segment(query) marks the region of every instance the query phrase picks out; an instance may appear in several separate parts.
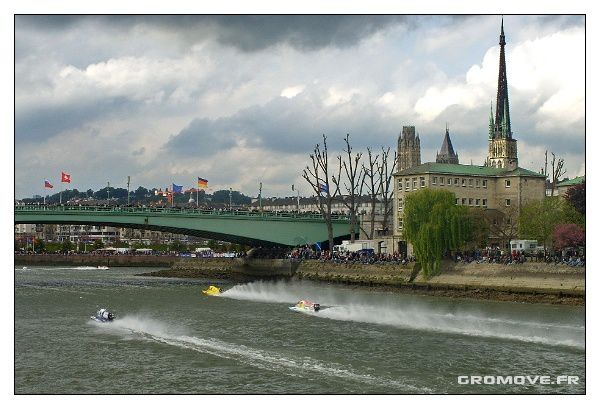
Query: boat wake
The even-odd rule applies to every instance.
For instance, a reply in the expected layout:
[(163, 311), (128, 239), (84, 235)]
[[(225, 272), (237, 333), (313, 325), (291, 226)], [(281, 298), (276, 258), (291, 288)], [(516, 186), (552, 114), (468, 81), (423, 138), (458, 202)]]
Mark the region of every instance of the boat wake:
[(480, 337), (486, 337), (570, 347), (585, 349), (585, 326), (580, 324), (549, 322), (521, 318), (516, 314), (500, 315), (495, 311), (487, 311), (475, 310), (471, 307), (460, 309), (453, 308), (446, 304), (440, 304), (410, 297), (388, 297), (376, 299), (370, 295), (336, 291), (306, 283), (282, 282), (265, 282), (260, 281), (237, 285), (221, 295), (233, 299), (263, 302), (286, 303), (295, 303), (302, 298), (306, 298), (325, 306), (331, 306), (313, 314), (316, 317), (334, 320), (359, 322), (391, 326), (395, 327)]
[(582, 326), (504, 319), (461, 313), (446, 313), (420, 308), (410, 308), (402, 309), (363, 305), (354, 305), (352, 306), (338, 306), (320, 311), (316, 316), (328, 319), (361, 322), (392, 326), (396, 327), (480, 337), (486, 337), (571, 347), (585, 349), (585, 331)]
[(402, 381), (369, 374), (360, 373), (346, 366), (319, 360), (309, 357), (303, 357), (279, 353), (227, 342), (212, 338), (203, 338), (188, 334), (185, 328), (178, 328), (150, 318), (139, 316), (126, 316), (106, 325), (90, 322), (100, 331), (107, 331), (127, 339), (133, 339), (160, 343), (226, 359), (231, 359), (264, 370), (273, 371), (293, 377), (304, 377), (319, 374), (329, 378), (333, 377), (341, 380), (397, 388), (399, 392), (422, 393), (430, 393), (429, 389), (414, 386)]

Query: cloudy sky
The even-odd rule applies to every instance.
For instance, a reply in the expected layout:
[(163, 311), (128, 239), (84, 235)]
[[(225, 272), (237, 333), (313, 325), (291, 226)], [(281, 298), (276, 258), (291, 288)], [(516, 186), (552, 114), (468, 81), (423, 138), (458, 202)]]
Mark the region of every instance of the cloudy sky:
[[(254, 197), (262, 181), (264, 196), (289, 196), (294, 183), (303, 195), (312, 193), (300, 175), (315, 144), (326, 134), (334, 156), (343, 148), (343, 138), (348, 132), (355, 151), (395, 145), (403, 125), (415, 125), (421, 137), (422, 162), (435, 161), (436, 151), (440, 148), (446, 124), (462, 164), (483, 164), (487, 154), (487, 135), (490, 101), (495, 100), (498, 68), (500, 16), (383, 16), (16, 16), (15, 24), (15, 196), (19, 198), (44, 193), (43, 183), (46, 178), (58, 188), (61, 170), (72, 174), (71, 188), (96, 190), (107, 185), (125, 187), (128, 174), (134, 190), (137, 186), (164, 187), (174, 183), (192, 187), (198, 176), (208, 179), (212, 190), (233, 188)], [(512, 126), (518, 145), (520, 166), (537, 171), (543, 166), (545, 149), (565, 159), (568, 177), (584, 174), (585, 116), (585, 18), (580, 16), (508, 16), (503, 17), (507, 42), (507, 69)]]

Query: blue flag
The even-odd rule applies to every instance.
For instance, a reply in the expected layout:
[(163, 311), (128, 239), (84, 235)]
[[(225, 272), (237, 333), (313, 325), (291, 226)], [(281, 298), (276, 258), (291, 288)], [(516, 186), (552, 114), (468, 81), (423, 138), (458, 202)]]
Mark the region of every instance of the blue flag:
[(173, 193), (182, 193), (183, 191), (183, 185), (179, 186), (180, 185), (173, 184), (172, 187), (173, 187), (172, 189)]
[(316, 248), (320, 251), (321, 249), (320, 243), (318, 242), (315, 243)]
[(322, 192), (328, 193), (328, 185), (326, 184), (321, 184), (319, 186), (320, 190), (320, 194)]

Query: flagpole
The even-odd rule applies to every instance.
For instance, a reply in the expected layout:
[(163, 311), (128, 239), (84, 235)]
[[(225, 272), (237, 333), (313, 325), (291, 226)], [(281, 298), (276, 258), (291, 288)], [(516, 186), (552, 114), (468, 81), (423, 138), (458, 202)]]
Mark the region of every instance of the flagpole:
[(127, 179), (127, 205), (131, 204), (130, 203), (130, 176), (128, 176)]

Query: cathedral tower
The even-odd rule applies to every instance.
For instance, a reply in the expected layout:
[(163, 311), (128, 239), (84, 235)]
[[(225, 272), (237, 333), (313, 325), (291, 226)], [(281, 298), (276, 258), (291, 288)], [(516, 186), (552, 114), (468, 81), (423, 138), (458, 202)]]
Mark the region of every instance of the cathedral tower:
[(459, 163), (458, 156), (455, 152), (453, 148), (452, 143), (450, 139), (448, 126), (446, 126), (446, 130), (442, 145), (440, 152), (436, 155), (436, 163), (442, 163), (457, 164)]
[(486, 166), (501, 168), (512, 170), (518, 166), (517, 149), (517, 141), (512, 136), (510, 117), (507, 80), (505, 54), (505, 38), (502, 19), (500, 38), (499, 40), (500, 50), (498, 84), (495, 117), (490, 107), (489, 132), (489, 143), (488, 156), (486, 162)]
[(420, 145), (420, 141), (418, 133), (415, 137), (415, 126), (403, 126), (402, 132), (398, 140), (398, 148), (397, 171), (401, 171), (421, 164)]

